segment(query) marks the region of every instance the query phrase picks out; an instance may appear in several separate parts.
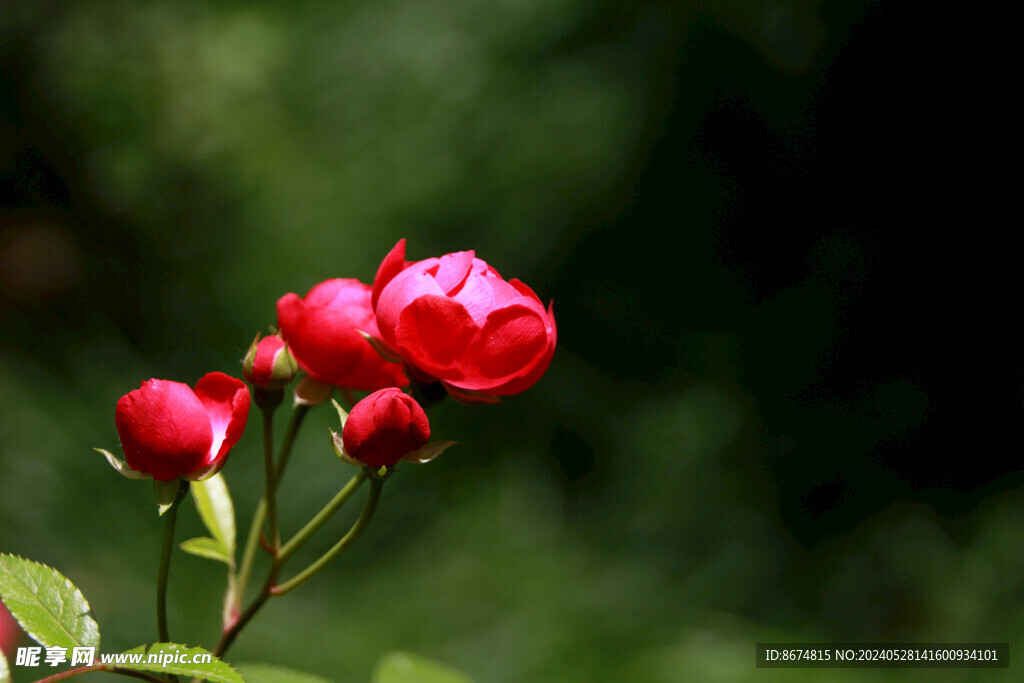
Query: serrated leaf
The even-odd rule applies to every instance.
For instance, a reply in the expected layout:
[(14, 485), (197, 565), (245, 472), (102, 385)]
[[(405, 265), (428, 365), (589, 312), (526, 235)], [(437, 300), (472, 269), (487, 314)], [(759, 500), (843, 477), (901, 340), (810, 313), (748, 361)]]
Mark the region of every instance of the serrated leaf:
[(316, 675), (292, 670), (280, 667), (262, 664), (243, 664), (236, 667), (237, 671), (245, 679), (246, 683), (332, 683), (329, 680)]
[(232, 563), (232, 558), (228, 554), (222, 543), (216, 539), (208, 537), (198, 537), (184, 541), (179, 544), (180, 549), (190, 554), (224, 563), (230, 566)]
[(119, 473), (127, 478), (137, 480), (148, 478), (150, 475), (133, 470), (128, 466), (126, 462), (121, 460), (105, 449), (98, 448), (92, 449), (102, 454), (113, 468)]
[(11, 680), (9, 668), (6, 659), (2, 650), (0, 650), (0, 683), (10, 683)]
[[(125, 661), (116, 661), (110, 662), (120, 668), (136, 671), (144, 671), (187, 676), (216, 683), (246, 683), (237, 671), (202, 648), (194, 647), (190, 648), (182, 644), (168, 643), (158, 643), (150, 646), (143, 645), (124, 652)], [(195, 655), (210, 656), (210, 663), (192, 663)], [(130, 662), (131, 655), (141, 655), (138, 662)], [(164, 655), (176, 656), (163, 664)], [(156, 655), (156, 661), (151, 663), (147, 659), (152, 655)]]
[(78, 588), (69, 580), (52, 567), (8, 554), (0, 554), (0, 596), (10, 612), (29, 636), (45, 647), (98, 647), (100, 640), (98, 625), (91, 615), (88, 603)]
[(471, 679), (464, 674), (447, 666), (419, 656), (403, 652), (391, 652), (384, 655), (379, 662), (374, 672), (373, 683), (472, 683)]
[(232, 500), (225, 481), (222, 474), (218, 473), (202, 481), (193, 482), (192, 489), (196, 506), (202, 520), (212, 536), (221, 543), (228, 558), (233, 558), (235, 553), (236, 534), (235, 517)]

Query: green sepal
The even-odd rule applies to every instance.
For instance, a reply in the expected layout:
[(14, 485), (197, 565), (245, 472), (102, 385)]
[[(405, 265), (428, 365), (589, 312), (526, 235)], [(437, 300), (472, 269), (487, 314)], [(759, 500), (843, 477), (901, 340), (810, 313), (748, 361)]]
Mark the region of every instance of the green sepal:
[(121, 460), (105, 449), (98, 448), (94, 448), (94, 450), (102, 454), (113, 468), (124, 477), (135, 480), (144, 479), (149, 478), (150, 475), (140, 472), (134, 470), (129, 467), (126, 462)]
[(402, 461), (420, 464), (428, 463), (440, 455), (449, 448), (459, 442), (452, 441), (440, 441), (442, 442), (429, 443), (417, 450), (403, 457)]
[(368, 341), (368, 342), (381, 357), (388, 362), (397, 363), (404, 362), (400, 355), (382, 340), (369, 334), (362, 330), (355, 330)]
[(296, 406), (302, 405), (312, 407), (318, 405), (331, 397), (334, 389), (333, 385), (326, 384), (314, 379), (307, 374), (298, 382), (294, 388), (294, 398), (293, 405)]
[(154, 480), (154, 488), (157, 498), (159, 515), (161, 516), (171, 508), (175, 501), (180, 487), (180, 479), (175, 479), (168, 481)]
[(345, 462), (354, 466), (362, 466), (363, 464), (350, 456), (345, 452), (341, 434), (338, 433), (332, 430), (330, 430), (332, 441), (332, 445), (338, 457)]
[(341, 427), (343, 429), (348, 418), (348, 412), (344, 410), (340, 404), (336, 400), (332, 398), (331, 401), (338, 413)]

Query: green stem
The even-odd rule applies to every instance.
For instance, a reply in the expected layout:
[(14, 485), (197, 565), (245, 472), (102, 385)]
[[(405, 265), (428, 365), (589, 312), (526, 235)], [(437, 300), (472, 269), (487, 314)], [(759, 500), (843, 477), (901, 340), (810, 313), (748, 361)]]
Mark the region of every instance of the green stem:
[(259, 534), (266, 517), (266, 500), (261, 498), (254, 513), (243, 554), (241, 566), (238, 573), (232, 612), (237, 614), (240, 610), (246, 588), (253, 566), (259, 544)]
[(355, 492), (367, 477), (366, 470), (361, 468), (321, 511), (313, 518), (280, 549), (276, 557), (279, 564), (283, 563), (297, 550), (320, 528), (326, 523)]
[(271, 589), (274, 596), (287, 594), (307, 581), (324, 568), (356, 540), (369, 523), (378, 504), (383, 484), (383, 480), (372, 477), (370, 493), (360, 516), (346, 534), (328, 551), (308, 567), (290, 580)]
[(291, 453), (294, 442), (303, 421), (311, 406), (299, 404), (295, 407), (293, 413), (291, 421), (283, 443), (281, 452), (275, 473), (275, 481), (279, 484), (282, 475)]
[(264, 498), (266, 502), (265, 509), (268, 521), (269, 533), (268, 542), (275, 551), (280, 547), (280, 543), (275, 498), (276, 482), (273, 446), (273, 408), (262, 410), (263, 422), (264, 456), (266, 485)]
[(276, 586), (284, 561), (308, 539), (355, 491), (369, 475), (365, 468), (360, 470), (332, 500), (294, 537), (272, 559), (267, 578), (262, 589), (253, 602), (233, 623), (226, 625), (220, 639), (212, 652), (217, 657), (222, 657), (244, 627), (271, 597), (289, 592), (311, 578), (355, 541), (369, 522), (378, 503), (383, 480), (371, 479), (371, 490), (367, 501), (359, 518), (341, 540), (330, 550), (305, 570), (282, 586)]
[(87, 673), (94, 672), (107, 672), (122, 675), (156, 683), (161, 683), (161, 679), (156, 676), (142, 672), (125, 669), (110, 665), (99, 664), (95, 665), (90, 665), (68, 670), (42, 679), (38, 679), (35, 683), (54, 683)]
[[(267, 499), (265, 494), (254, 511), (254, 516), (249, 531), (238, 575), (238, 581), (236, 585), (236, 603), (234, 611), (238, 611), (242, 602), (254, 564), (257, 550), (259, 546), (259, 536), (267, 516)], [(293, 411), (290, 423), (282, 447), (281, 454), (273, 475), (275, 493), (280, 481), (300, 427), (310, 407), (305, 405), (297, 405)]]
[(166, 608), (166, 600), (170, 560), (174, 545), (174, 536), (178, 507), (188, 490), (188, 482), (184, 480), (179, 480), (179, 488), (174, 500), (169, 508), (165, 513), (165, 521), (157, 583), (157, 610), (158, 642), (169, 642)]

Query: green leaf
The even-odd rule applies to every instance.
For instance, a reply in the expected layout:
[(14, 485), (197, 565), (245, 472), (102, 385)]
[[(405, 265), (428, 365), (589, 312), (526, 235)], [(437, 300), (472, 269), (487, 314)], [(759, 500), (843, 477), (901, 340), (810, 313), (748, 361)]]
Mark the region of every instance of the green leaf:
[(202, 481), (193, 482), (192, 490), (196, 506), (202, 520), (212, 536), (221, 543), (228, 558), (233, 558), (235, 553), (236, 534), (235, 517), (232, 500), (225, 481), (222, 474), (218, 473)]
[(0, 650), (0, 683), (10, 683), (11, 680), (9, 668), (6, 659), (2, 650)]
[(98, 647), (100, 640), (98, 625), (91, 615), (89, 604), (76, 586), (54, 568), (9, 554), (0, 554), (0, 596), (8, 609), (29, 636), (45, 647)]
[[(219, 660), (206, 650), (196, 647), (190, 648), (184, 645), (172, 643), (159, 643), (151, 645), (142, 645), (115, 656), (114, 661), (109, 662), (120, 668), (136, 671), (144, 671), (185, 676), (211, 681), (215, 683), (246, 683), (241, 675), (227, 664)], [(197, 655), (210, 658), (209, 663), (193, 663), (193, 658)], [(163, 664), (165, 656), (170, 656), (167, 662)], [(152, 656), (156, 661), (151, 662), (147, 660)], [(125, 661), (118, 661), (122, 656)]]
[(243, 664), (237, 666), (237, 670), (243, 677), (247, 683), (332, 683), (328, 680), (312, 674), (292, 670), (280, 667), (262, 664)]
[(373, 683), (471, 683), (471, 679), (462, 673), (447, 666), (418, 656), (403, 652), (391, 652), (384, 655), (378, 664), (374, 673)]
[(232, 563), (232, 559), (228, 554), (222, 543), (216, 539), (208, 537), (199, 537), (185, 540), (179, 544), (180, 549), (190, 554), (225, 563), (230, 566)]

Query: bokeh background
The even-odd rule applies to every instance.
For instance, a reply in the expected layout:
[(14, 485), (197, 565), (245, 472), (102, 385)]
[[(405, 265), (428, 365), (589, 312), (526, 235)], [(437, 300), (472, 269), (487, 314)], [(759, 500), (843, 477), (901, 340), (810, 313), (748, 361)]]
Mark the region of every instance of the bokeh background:
[[(401, 648), (449, 663), (481, 682), (616, 681), (905, 680), (913, 671), (755, 670), (755, 641), (1009, 641), (1013, 649), (1024, 634), (1024, 499), (1019, 465), (1024, 411), (1019, 265), (1011, 173), (995, 174), (995, 159), (1016, 165), (1008, 135), (1010, 77), (999, 76), (999, 17), (947, 16), (892, 2), (769, 0), (711, 2), (507, 0), (65, 2), (0, 3), (0, 548), (58, 567), (83, 589), (101, 626), (104, 652), (125, 649), (153, 636), (153, 586), (160, 531), (149, 486), (120, 479), (91, 448), (117, 448), (112, 409), (120, 396), (152, 376), (191, 382), (211, 369), (234, 373), (253, 334), (274, 323), (276, 298), (334, 276), (371, 279), (382, 256), (403, 236), (414, 259), (471, 247), (508, 277), (519, 277), (555, 304), (560, 340), (554, 364), (539, 385), (495, 408), (441, 404), (430, 413), (436, 436), (462, 442), (428, 467), (409, 467), (394, 479), (367, 535), (327, 573), (261, 613), (230, 652), (232, 662), (271, 662), (341, 681), (366, 681), (382, 653)], [(325, 438), (332, 410), (313, 412), (283, 484), (283, 525), (294, 530), (349, 477)], [(170, 631), (178, 641), (212, 644), (217, 631), (222, 566), (181, 554), (172, 566)], [(225, 471), (245, 526), (260, 487), (259, 435), (255, 418)], [(304, 555), (310, 560), (348, 526), (343, 514)], [(202, 533), (195, 512), (184, 509), (179, 537)], [(929, 680), (977, 680), (977, 672), (938, 671)]]

